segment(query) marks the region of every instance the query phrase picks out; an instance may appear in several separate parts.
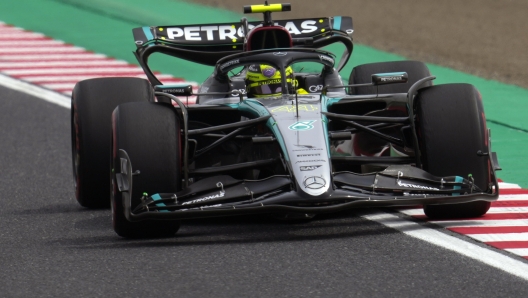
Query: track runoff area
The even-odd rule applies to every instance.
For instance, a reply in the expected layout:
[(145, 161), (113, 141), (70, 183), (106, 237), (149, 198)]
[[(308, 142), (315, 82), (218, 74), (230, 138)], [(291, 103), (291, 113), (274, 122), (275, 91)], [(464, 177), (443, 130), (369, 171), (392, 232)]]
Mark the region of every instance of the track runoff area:
[[(528, 259), (528, 191), (515, 184), (501, 182), (499, 200), (493, 203), (489, 212), (481, 218), (462, 220), (436, 221), (428, 221), (421, 208), (398, 209), (394, 212), (365, 212), (362, 216), (367, 219), (376, 221), (408, 235), (459, 253), (528, 280), (528, 263), (520, 258)], [(120, 76), (146, 78), (140, 67), (74, 46), (38, 33), (28, 31), (0, 22), (0, 85), (26, 93), (66, 108), (70, 108), (70, 96), (75, 83), (81, 80), (99, 77), (111, 77)], [(197, 88), (197, 84), (169, 75), (157, 73), (165, 84), (188, 83)], [(189, 103), (194, 103), (194, 98), (189, 98)]]

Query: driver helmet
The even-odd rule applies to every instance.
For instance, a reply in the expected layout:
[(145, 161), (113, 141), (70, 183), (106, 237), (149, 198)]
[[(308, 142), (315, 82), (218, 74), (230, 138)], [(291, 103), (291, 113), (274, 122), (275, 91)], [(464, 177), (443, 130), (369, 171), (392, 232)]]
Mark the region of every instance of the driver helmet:
[[(253, 64), (248, 67), (246, 74), (246, 86), (248, 97), (253, 97), (257, 98), (278, 96), (282, 94), (282, 90), (281, 75), (280, 71), (269, 65), (263, 64)], [(285, 70), (287, 86), (292, 91), (295, 84), (293, 77), (293, 71), (290, 65)]]

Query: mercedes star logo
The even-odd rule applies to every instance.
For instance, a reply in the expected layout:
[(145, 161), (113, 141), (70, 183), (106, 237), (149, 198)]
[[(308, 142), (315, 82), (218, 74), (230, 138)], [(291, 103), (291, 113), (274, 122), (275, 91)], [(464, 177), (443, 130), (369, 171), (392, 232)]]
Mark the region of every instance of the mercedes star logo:
[(306, 188), (313, 189), (318, 189), (322, 188), (326, 185), (326, 181), (321, 177), (314, 176), (312, 177), (306, 178), (304, 181), (304, 185)]

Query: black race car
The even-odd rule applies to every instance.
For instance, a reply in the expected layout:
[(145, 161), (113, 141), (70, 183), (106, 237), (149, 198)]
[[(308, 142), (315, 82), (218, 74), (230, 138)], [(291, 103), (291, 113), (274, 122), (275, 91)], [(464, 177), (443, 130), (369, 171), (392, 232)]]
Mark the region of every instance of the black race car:
[[(77, 199), (84, 207), (105, 207), (111, 201), (114, 229), (120, 236), (131, 237), (174, 235), (182, 219), (246, 214), (269, 213), (283, 218), (308, 219), (319, 213), (333, 212), (357, 207), (423, 205), (426, 215), (432, 218), (478, 217), (486, 213), (492, 201), (498, 199), (498, 185), (495, 173), (499, 168), (496, 155), (492, 150), (480, 93), (473, 86), (466, 84), (432, 85), (433, 77), (424, 63), (413, 61), (384, 62), (355, 66), (346, 84), (339, 74), (352, 54), (352, 18), (343, 16), (273, 21), (272, 12), (290, 10), (290, 4), (266, 4), (243, 7), (246, 13), (263, 13), (263, 22), (249, 22), (244, 18), (237, 23), (147, 27), (133, 29), (136, 46), (135, 54), (149, 79), (127, 78), (99, 78), (79, 82), (73, 91), (71, 108), (73, 167)], [(155, 52), (215, 67), (196, 95), (190, 85), (164, 85), (148, 67), (148, 57)], [(249, 87), (248, 71), (258, 71), (258, 65), (266, 65), (283, 79), (252, 82), (257, 88)], [(343, 52), (339, 59), (325, 48), (338, 43)], [(255, 94), (255, 90), (263, 90), (274, 83), (273, 91)], [(188, 96), (196, 97), (196, 104), (186, 105)]]

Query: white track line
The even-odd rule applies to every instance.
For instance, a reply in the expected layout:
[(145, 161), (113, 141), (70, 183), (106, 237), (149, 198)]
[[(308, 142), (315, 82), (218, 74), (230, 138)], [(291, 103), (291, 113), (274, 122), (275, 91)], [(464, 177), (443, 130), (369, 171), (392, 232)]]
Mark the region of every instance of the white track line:
[(37, 38), (43, 38), (48, 39), (44, 34), (36, 33), (30, 33), (22, 31), (23, 32), (14, 32), (0, 33), (0, 40), (4, 39), (7, 40), (19, 40)]
[(83, 68), (60, 68), (38, 69), (27, 69), (7, 70), (3, 72), (9, 75), (19, 76), (30, 75), (43, 75), (50, 74), (48, 75), (59, 74), (79, 74), (102, 73), (106, 73), (115, 74), (115, 76), (119, 76), (121, 74), (127, 74), (131, 73), (144, 74), (144, 72), (141, 68), (134, 66), (121, 66), (117, 67), (105, 67)]
[[(493, 207), (486, 213), (489, 214), (495, 214), (514, 213), (528, 213), (528, 207)], [(423, 209), (407, 209), (405, 210), (398, 210), (402, 213), (412, 216), (420, 215), (424, 215)]]
[(80, 53), (57, 54), (35, 54), (35, 53), (15, 55), (4, 55), (0, 54), (0, 60), (9, 61), (29, 61), (33, 60), (42, 61), (56, 60), (65, 61), (63, 60), (72, 61), (76, 61), (80, 59), (84, 59), (93, 60), (95, 59), (108, 60), (108, 57), (102, 54), (98, 54), (86, 52), (78, 52)]
[(526, 248), (513, 248), (509, 249), (503, 249), (514, 254), (521, 256), (528, 256), (528, 249)]
[(8, 88), (23, 92), (44, 100), (58, 105), (66, 108), (70, 109), (71, 103), (70, 98), (66, 96), (53, 91), (48, 90), (32, 84), (11, 78), (11, 77), (4, 75), (0, 73), (0, 84)]
[(126, 65), (130, 65), (128, 62), (119, 60), (106, 60), (97, 59), (90, 61), (50, 61), (28, 62), (0, 62), (0, 69), (11, 69), (30, 68), (53, 67), (63, 67), (86, 66), (110, 66), (114, 65), (119, 66)]
[(65, 42), (62, 41), (49, 39), (50, 40), (22, 40), (10, 41), (7, 43), (0, 43), (0, 48), (15, 47), (22, 47), (33, 46), (37, 47), (44, 46), (56, 45), (60, 45), (64, 46)]
[(87, 51), (83, 48), (72, 46), (65, 46), (63, 47), (31, 47), (9, 48), (0, 48), (0, 54), (10, 54), (31, 53), (29, 54), (38, 53), (62, 53), (81, 52), (85, 52)]
[(499, 189), (519, 189), (521, 188), (518, 184), (502, 182), (499, 182)]
[(528, 201), (528, 195), (524, 194), (520, 194), (518, 195), (500, 195), (499, 200), (502, 201)]
[(528, 281), (528, 264), (497, 252), (474, 244), (432, 229), (427, 228), (417, 223), (400, 218), (396, 215), (381, 212), (377, 213), (365, 215), (361, 217), (378, 222), (386, 226), (397, 230), (405, 234), (432, 244), (458, 253), (465, 256), (484, 263), (488, 265), (524, 279)]
[(528, 241), (528, 233), (494, 233), (490, 234), (463, 234), (465, 235), (482, 242), (487, 242), (508, 241)]
[(505, 220), (499, 219), (501, 220), (457, 220), (435, 221), (428, 221), (431, 223), (444, 227), (448, 228), (453, 227), (489, 227), (512, 226), (528, 226), (528, 219), (509, 219)]
[[(36, 83), (44, 83), (48, 82), (57, 83), (73, 82), (75, 83), (79, 81), (93, 78), (108, 77), (115, 77), (115, 75), (109, 74), (105, 76), (100, 75), (94, 76), (54, 76), (48, 76), (18, 77), (21, 79), (29, 82)], [(166, 75), (160, 74), (162, 75), (156, 75), (157, 78), (161, 80), (173, 80), (172, 75)], [(143, 74), (133, 75), (133, 77), (145, 78), (146, 80), (146, 76), (143, 72)], [(173, 79), (175, 80), (182, 81), (181, 79)]]

